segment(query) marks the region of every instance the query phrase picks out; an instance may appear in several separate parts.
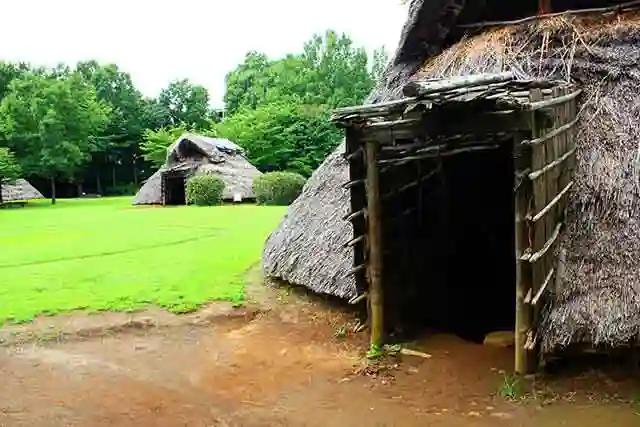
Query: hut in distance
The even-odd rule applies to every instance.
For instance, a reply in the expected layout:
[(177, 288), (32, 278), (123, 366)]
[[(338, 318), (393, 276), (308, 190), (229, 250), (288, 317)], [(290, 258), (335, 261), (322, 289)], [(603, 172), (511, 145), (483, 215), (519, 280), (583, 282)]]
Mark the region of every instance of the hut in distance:
[(27, 181), (24, 179), (18, 179), (14, 184), (1, 184), (1, 194), (0, 203), (13, 202), (25, 202), (31, 200), (43, 199), (44, 197), (40, 192)]
[(241, 202), (255, 199), (252, 188), (254, 179), (261, 175), (260, 171), (248, 161), (242, 148), (228, 140), (208, 137), (191, 133), (187, 133), (180, 136), (167, 150), (166, 163), (146, 181), (134, 198), (133, 205), (153, 204), (160, 205), (181, 205), (186, 204), (186, 184), (189, 177), (198, 174), (209, 174), (219, 176), (225, 184), (223, 195), (223, 200)]
[[(540, 278), (549, 291), (535, 321), (536, 329), (527, 345), (549, 355), (572, 346), (623, 347), (640, 337), (640, 282), (637, 276), (640, 266), (640, 196), (638, 150), (639, 133), (637, 96), (640, 85), (640, 55), (637, 48), (640, 37), (640, 2), (559, 0), (506, 2), (498, 0), (412, 0), (398, 48), (387, 69), (385, 76), (366, 101), (368, 105), (403, 100), (408, 83), (489, 73), (511, 72), (518, 80), (544, 80), (570, 83), (580, 90), (573, 133), (574, 145), (571, 185), (564, 194), (567, 216), (561, 221), (562, 232), (544, 252), (554, 259), (552, 275)], [(278, 228), (269, 237), (262, 256), (265, 274), (324, 293), (363, 303), (357, 277), (364, 272), (354, 225), (353, 190), (351, 153), (343, 142), (314, 173)], [(480, 320), (497, 312), (494, 305), (477, 304), (466, 292), (446, 291), (441, 288), (463, 289), (462, 284), (476, 283), (478, 296), (505, 281), (516, 282), (514, 263), (514, 245), (501, 238), (491, 242), (496, 233), (485, 233), (484, 238), (467, 240), (468, 245), (451, 257), (441, 248), (423, 244), (419, 250), (432, 267), (427, 274), (412, 278), (427, 289), (413, 305), (395, 312), (450, 313), (451, 320), (440, 317), (429, 321), (463, 329), (481, 324)], [(464, 239), (492, 227), (502, 227), (504, 239), (515, 239), (513, 223), (515, 203), (503, 204), (499, 215), (484, 216), (489, 208), (478, 196), (495, 192), (490, 189), (466, 191), (477, 184), (472, 178), (444, 173), (445, 191), (421, 195), (433, 201), (432, 207), (446, 206), (460, 213), (465, 202), (475, 200), (476, 206), (456, 218), (456, 234)], [(513, 293), (492, 302), (513, 307), (515, 301), (529, 304), (540, 301), (536, 293), (521, 295)], [(494, 244), (493, 268), (481, 260)], [(476, 170), (477, 162), (469, 158), (463, 165), (470, 171)], [(499, 265), (507, 266), (512, 277), (491, 274), (502, 270)], [(504, 177), (514, 188), (518, 181)], [(408, 173), (423, 174), (427, 171), (416, 169)], [(449, 265), (447, 273), (435, 267)], [(547, 16), (537, 16), (542, 6)], [(497, 167), (484, 173), (498, 173)]]

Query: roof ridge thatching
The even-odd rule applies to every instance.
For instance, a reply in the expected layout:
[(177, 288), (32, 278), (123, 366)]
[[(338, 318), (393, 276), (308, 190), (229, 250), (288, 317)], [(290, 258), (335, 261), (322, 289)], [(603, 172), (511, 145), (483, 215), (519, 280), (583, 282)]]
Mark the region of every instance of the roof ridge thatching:
[[(568, 255), (565, 279), (542, 320), (542, 346), (544, 352), (575, 342), (614, 345), (623, 344), (640, 334), (640, 281), (635, 274), (640, 268), (640, 152), (637, 142), (640, 138), (640, 105), (637, 101), (640, 83), (640, 15), (635, 10), (620, 14), (553, 17), (527, 22), (512, 28), (492, 28), (475, 36), (450, 38), (451, 16), (462, 14), (459, 0), (413, 0), (400, 45), (381, 83), (367, 100), (373, 103), (401, 98), (401, 87), (412, 78), (445, 77), (482, 72), (514, 71), (519, 77), (550, 77), (577, 81), (585, 91), (582, 102), (586, 119), (580, 125), (575, 182), (569, 204), (569, 222), (564, 242)], [(353, 252), (342, 247), (352, 236), (351, 226), (342, 218), (348, 211), (349, 193), (340, 186), (348, 180), (347, 164), (341, 157), (345, 147), (341, 144), (316, 171), (280, 226), (268, 239), (264, 253), (264, 266), (267, 274), (323, 292), (349, 298), (355, 295), (355, 281), (348, 273), (352, 265)], [(440, 49), (452, 44), (450, 48), (439, 54)]]

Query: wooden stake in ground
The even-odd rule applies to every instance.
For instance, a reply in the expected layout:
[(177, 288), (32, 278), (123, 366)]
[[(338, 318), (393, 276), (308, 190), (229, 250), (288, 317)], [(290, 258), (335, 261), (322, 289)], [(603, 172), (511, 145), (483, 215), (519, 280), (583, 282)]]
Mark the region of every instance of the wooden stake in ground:
[(366, 187), (368, 222), (367, 226), (368, 232), (368, 245), (369, 251), (368, 269), (369, 291), (368, 302), (370, 309), (371, 346), (369, 355), (375, 357), (382, 352), (384, 330), (383, 313), (382, 262), (381, 206), (380, 199), (379, 176), (377, 161), (379, 147), (377, 142), (371, 141), (366, 144)]

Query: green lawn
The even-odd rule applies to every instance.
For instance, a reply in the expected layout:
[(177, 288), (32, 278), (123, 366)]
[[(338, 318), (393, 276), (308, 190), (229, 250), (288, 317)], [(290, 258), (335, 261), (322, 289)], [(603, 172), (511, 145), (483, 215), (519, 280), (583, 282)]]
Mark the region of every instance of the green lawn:
[(54, 207), (45, 202), (30, 203), (26, 208), (0, 210), (0, 323), (29, 321), (36, 315), (83, 309), (91, 311), (106, 310), (120, 311), (136, 309), (153, 304), (178, 312), (189, 311), (208, 301), (217, 300), (242, 301), (244, 294), (243, 276), (246, 270), (259, 261), (264, 240), (277, 225), (285, 212), (285, 208), (244, 205), (205, 208), (199, 207), (131, 207), (129, 197), (80, 200), (61, 200)]

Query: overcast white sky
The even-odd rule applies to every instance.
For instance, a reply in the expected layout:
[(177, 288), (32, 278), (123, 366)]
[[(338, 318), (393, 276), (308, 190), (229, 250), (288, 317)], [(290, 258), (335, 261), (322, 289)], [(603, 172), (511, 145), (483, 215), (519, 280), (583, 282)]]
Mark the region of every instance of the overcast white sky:
[(138, 88), (147, 95), (154, 96), (174, 78), (187, 78), (208, 88), (215, 106), (222, 106), (225, 74), (236, 66), (248, 50), (258, 50), (274, 57), (301, 50), (304, 42), (314, 33), (330, 28), (349, 34), (357, 43), (371, 49), (384, 45), (390, 53), (395, 49), (406, 14), (406, 7), (397, 0), (155, 0), (3, 0), (0, 24), (0, 60), (25, 60), (38, 65), (53, 65), (59, 62), (74, 64), (79, 60), (94, 58), (102, 62), (114, 62), (131, 75)]

